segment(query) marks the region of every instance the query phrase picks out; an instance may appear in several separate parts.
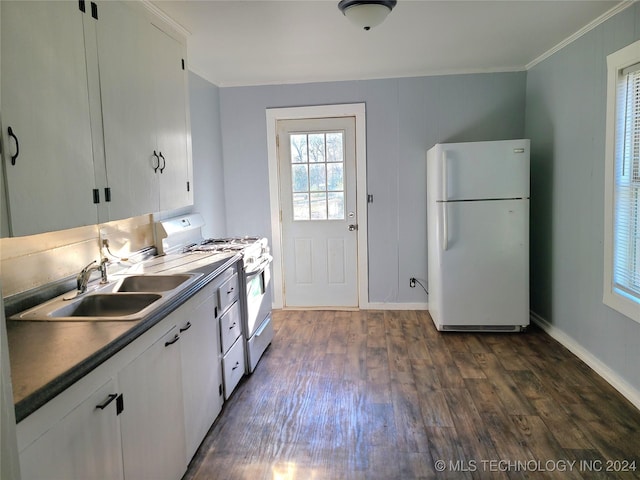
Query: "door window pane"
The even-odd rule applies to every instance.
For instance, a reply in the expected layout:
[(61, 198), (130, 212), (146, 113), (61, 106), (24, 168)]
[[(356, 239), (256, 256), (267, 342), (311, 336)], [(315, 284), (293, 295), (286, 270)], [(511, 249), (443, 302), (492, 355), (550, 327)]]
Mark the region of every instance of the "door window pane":
[(344, 188), (344, 176), (343, 163), (328, 163), (327, 166), (327, 190), (332, 191), (342, 191)]
[(309, 154), (309, 161), (314, 163), (321, 162), (325, 161), (325, 134), (308, 134)]
[(293, 212), (294, 220), (310, 220), (309, 207), (309, 193), (293, 193)]
[(293, 214), (294, 220), (345, 220), (344, 165), (344, 132), (314, 132), (290, 134), (291, 161)]
[(319, 164), (309, 164), (309, 171), (310, 181), (309, 190), (312, 191), (326, 191), (325, 164), (321, 163)]
[(328, 219), (333, 220), (339, 220), (344, 219), (344, 192), (328, 192)]
[(306, 192), (309, 190), (308, 177), (308, 164), (292, 164), (292, 192)]
[(326, 154), (327, 162), (343, 162), (343, 134), (340, 132), (336, 132), (332, 133), (326, 133)]
[(323, 220), (327, 219), (327, 208), (326, 193), (310, 193), (311, 207), (311, 219), (318, 220)]
[(291, 150), (291, 159), (292, 163), (302, 163), (308, 161), (307, 142), (307, 134), (292, 134), (290, 138)]

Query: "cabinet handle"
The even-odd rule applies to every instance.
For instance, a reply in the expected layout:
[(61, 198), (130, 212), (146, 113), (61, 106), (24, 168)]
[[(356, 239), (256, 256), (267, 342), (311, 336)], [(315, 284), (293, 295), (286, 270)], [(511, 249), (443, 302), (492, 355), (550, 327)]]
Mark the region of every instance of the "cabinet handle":
[(239, 365), (239, 361), (237, 361), (235, 365), (232, 369), (232, 371), (238, 368), (240, 364)]
[(8, 129), (8, 135), (14, 139), (16, 146), (16, 154), (11, 156), (11, 165), (15, 165), (17, 159), (19, 155), (19, 142), (17, 136), (15, 135), (11, 126), (9, 126)]
[[(161, 166), (160, 168), (160, 172), (162, 175), (164, 168), (165, 170), (166, 165), (166, 161), (164, 156), (163, 156), (162, 152), (159, 152), (159, 157), (162, 158), (163, 162), (162, 168)], [(159, 159), (158, 162), (159, 164)]]
[(157, 172), (158, 169), (160, 165), (160, 160), (158, 155), (154, 149), (153, 153), (153, 156), (156, 157), (157, 163), (158, 164), (153, 167), (154, 171), (154, 173)]
[(231, 330), (235, 327), (237, 323), (235, 321), (229, 328), (229, 330)]
[(99, 409), (103, 410), (114, 400), (119, 396), (116, 394), (109, 394), (107, 398), (102, 404), (96, 405), (96, 408)]
[(180, 338), (181, 337), (177, 334), (176, 333), (174, 337), (172, 340), (165, 342), (165, 347), (169, 346), (177, 342)]
[(187, 331), (192, 326), (190, 322), (186, 322), (188, 323), (183, 327), (179, 329), (180, 333)]

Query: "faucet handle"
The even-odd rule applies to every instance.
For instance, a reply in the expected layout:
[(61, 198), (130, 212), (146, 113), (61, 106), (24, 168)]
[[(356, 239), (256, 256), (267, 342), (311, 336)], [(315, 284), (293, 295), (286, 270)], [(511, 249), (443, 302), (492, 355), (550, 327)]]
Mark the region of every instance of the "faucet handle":
[(89, 268), (98, 261), (94, 260), (87, 265), (81, 270), (81, 273), (86, 273)]
[(108, 283), (108, 276), (107, 267), (109, 263), (109, 259), (105, 257), (102, 257), (100, 264), (99, 270), (101, 274), (101, 284), (105, 284)]

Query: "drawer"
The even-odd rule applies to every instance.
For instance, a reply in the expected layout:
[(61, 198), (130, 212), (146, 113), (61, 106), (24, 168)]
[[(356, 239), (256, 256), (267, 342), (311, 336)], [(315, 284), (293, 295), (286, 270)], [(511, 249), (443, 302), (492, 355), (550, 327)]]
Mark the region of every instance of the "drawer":
[(244, 342), (242, 337), (239, 337), (223, 358), (223, 375), (225, 395), (225, 399), (228, 399), (231, 394), (244, 374), (245, 370)]
[(265, 350), (271, 343), (274, 337), (274, 332), (271, 315), (268, 315), (252, 337), (248, 341), (246, 346), (247, 350), (247, 373), (252, 373)]
[(218, 289), (218, 303), (220, 312), (224, 312), (238, 297), (239, 291), (238, 278), (238, 274), (234, 273), (232, 277), (225, 281)]
[(236, 301), (220, 319), (220, 326), (221, 346), (223, 354), (227, 352), (241, 334), (241, 326), (240, 303)]

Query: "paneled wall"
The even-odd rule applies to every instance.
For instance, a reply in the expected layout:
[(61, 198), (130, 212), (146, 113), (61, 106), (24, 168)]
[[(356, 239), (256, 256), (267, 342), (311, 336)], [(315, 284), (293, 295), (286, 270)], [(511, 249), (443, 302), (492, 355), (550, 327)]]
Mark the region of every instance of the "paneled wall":
[(220, 88), (227, 227), (229, 235), (271, 235), (269, 203), (266, 126), (265, 109), (272, 107), (287, 107), (362, 102), (366, 103), (367, 149), (367, 191), (375, 197), (368, 210), (369, 300), (373, 303), (423, 303), (427, 301), (425, 292), (419, 288), (409, 288), (409, 277), (416, 277), (426, 283), (427, 271), (426, 167), (425, 160), (426, 151), (437, 142), (519, 139), (524, 133), (525, 72), (459, 75), (343, 82), (228, 88)]
[(193, 211), (201, 213), (205, 221), (202, 234), (206, 238), (226, 236), (226, 223), (224, 177), (224, 171), (222, 159), (222, 144), (220, 120), (219, 95), (219, 88), (203, 79), (190, 71), (189, 76), (189, 89), (191, 122), (194, 193), (194, 204)]
[(640, 38), (640, 7), (635, 4), (597, 27), (528, 71), (527, 78), (525, 135), (532, 139), (531, 171), (532, 175), (531, 204), (531, 309), (577, 351), (592, 359), (592, 363), (623, 389), (640, 400), (640, 324), (603, 305), (604, 171), (606, 96), (606, 56)]

